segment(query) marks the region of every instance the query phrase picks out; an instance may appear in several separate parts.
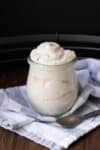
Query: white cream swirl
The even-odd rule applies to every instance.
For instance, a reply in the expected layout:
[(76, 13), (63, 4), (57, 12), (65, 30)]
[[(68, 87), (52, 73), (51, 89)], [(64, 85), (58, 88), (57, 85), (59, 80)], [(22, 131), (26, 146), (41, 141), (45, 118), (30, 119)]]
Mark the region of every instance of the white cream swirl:
[(54, 42), (44, 42), (40, 44), (37, 48), (32, 50), (30, 56), (33, 61), (40, 64), (49, 65), (58, 65), (68, 63), (75, 59), (76, 55), (74, 51), (67, 49), (68, 50), (64, 50), (64, 48), (63, 48), (58, 44)]

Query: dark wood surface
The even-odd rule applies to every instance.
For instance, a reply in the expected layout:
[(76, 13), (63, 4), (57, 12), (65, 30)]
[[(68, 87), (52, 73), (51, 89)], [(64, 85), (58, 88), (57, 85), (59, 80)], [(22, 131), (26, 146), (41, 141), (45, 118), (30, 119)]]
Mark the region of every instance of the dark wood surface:
[[(14, 133), (4, 129), (0, 127), (0, 150), (46, 150), (48, 149), (38, 144)], [(8, 65), (8, 68), (4, 66), (4, 68), (1, 68), (0, 71), (0, 88), (6, 88), (12, 86), (21, 85), (25, 84), (27, 77), (28, 70), (28, 66), (23, 64), (19, 64), (12, 66), (13, 65)], [(82, 137), (70, 146), (68, 150), (100, 150), (100, 127), (97, 128), (86, 135)]]

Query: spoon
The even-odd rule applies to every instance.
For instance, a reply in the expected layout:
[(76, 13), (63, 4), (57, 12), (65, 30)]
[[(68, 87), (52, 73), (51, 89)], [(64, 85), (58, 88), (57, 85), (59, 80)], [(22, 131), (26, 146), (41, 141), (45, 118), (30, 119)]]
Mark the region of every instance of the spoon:
[(59, 118), (55, 121), (57, 122), (61, 125), (68, 128), (72, 128), (79, 124), (85, 120), (91, 117), (94, 117), (100, 115), (100, 109), (97, 110), (92, 112), (90, 112), (81, 116), (73, 114), (62, 118)]
[[(65, 116), (61, 118), (60, 117), (58, 118), (52, 118), (52, 116), (50, 120), (50, 117), (48, 121), (48, 119), (41, 120), (43, 119), (38, 118), (33, 115), (31, 115), (26, 112), (22, 112), (22, 114), (23, 114), (30, 117), (35, 119), (35, 121), (38, 121), (44, 123), (51, 123), (56, 122), (63, 126), (67, 128), (72, 128), (79, 124), (85, 120), (91, 117), (94, 117), (100, 115), (100, 109), (97, 110), (92, 112), (90, 112), (88, 113), (80, 116), (75, 114), (70, 114), (72, 115)], [(19, 124), (21, 125), (16, 126), (16, 130), (18, 128), (20, 128), (26, 125), (30, 124), (30, 122), (28, 121), (24, 121), (23, 123), (23, 121)], [(3, 109), (3, 112), (5, 110), (13, 112), (20, 113), (20, 111), (18, 111), (7, 109)], [(2, 110), (1, 108), (0, 110)]]
[(38, 121), (44, 123), (51, 123), (56, 122), (63, 126), (68, 128), (72, 128), (79, 124), (85, 120), (92, 117), (96, 117), (96, 116), (100, 115), (100, 109), (93, 111), (83, 115), (79, 115), (73, 114), (66, 116), (59, 118), (61, 117), (59, 117), (55, 119), (56, 118), (51, 118), (51, 121), (49, 117), (49, 119), (45, 119), (43, 120), (39, 118), (37, 118), (36, 116), (35, 121)]

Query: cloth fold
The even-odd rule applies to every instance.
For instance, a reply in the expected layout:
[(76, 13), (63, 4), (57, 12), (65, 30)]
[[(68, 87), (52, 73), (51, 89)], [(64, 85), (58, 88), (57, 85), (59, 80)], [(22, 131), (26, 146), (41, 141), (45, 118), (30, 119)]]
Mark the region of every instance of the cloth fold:
[[(63, 148), (68, 148), (70, 144), (71, 144), (79, 138), (93, 129), (100, 125), (100, 116), (91, 118), (83, 122), (74, 128), (70, 129), (65, 128), (60, 125), (56, 121), (57, 118), (53, 117), (44, 116), (37, 113), (32, 106), (28, 98), (26, 90), (26, 86), (16, 86), (18, 87), (13, 87), (5, 89), (0, 89), (0, 126), (1, 126), (7, 129), (25, 137), (31, 140), (33, 140), (37, 143), (41, 144), (53, 150), (60, 150)], [(99, 101), (100, 95), (100, 60), (93, 59), (91, 58), (87, 58), (89, 59), (84, 59), (76, 61), (74, 65), (75, 70), (78, 78), (81, 89), (82, 89), (80, 94), (76, 102), (70, 111), (65, 113), (65, 114), (61, 116), (66, 116), (72, 113), (84, 114), (95, 110), (100, 109), (100, 99)], [(93, 97), (92, 99), (88, 99), (91, 94)]]

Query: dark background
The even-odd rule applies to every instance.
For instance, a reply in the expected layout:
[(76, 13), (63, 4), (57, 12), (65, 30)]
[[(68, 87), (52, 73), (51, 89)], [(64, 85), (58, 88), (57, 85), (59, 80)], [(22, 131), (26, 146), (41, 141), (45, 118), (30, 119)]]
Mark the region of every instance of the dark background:
[(30, 34), (50, 33), (57, 34), (55, 33), (74, 34), (81, 34), (96, 35), (100, 35), (100, 6), (99, 1), (88, 1), (90, 0), (85, 1), (79, 0), (81, 1), (73, 0), (1, 0), (0, 3), (0, 35), (1, 37), (6, 36), (25, 35)]
[(0, 64), (9, 63), (12, 65), (12, 62), (26, 62), (26, 58), (27, 58), (32, 48), (36, 47), (40, 42), (45, 41), (55, 41), (62, 45), (63, 47), (67, 48), (74, 49), (79, 57), (91, 57), (100, 58), (100, 6), (99, 1), (79, 0), (81, 1), (73, 0), (1, 0), (0, 3)]

